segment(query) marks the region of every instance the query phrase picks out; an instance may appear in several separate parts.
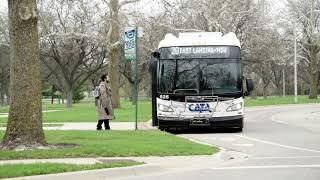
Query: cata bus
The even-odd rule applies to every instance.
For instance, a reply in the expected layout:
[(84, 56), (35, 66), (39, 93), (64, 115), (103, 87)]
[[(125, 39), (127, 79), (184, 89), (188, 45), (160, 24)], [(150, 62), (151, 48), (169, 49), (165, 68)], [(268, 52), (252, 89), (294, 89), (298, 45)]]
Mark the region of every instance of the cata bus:
[(178, 37), (168, 33), (159, 44), (158, 50), (152, 54), (149, 69), (151, 73), (152, 85), (152, 120), (153, 126), (157, 126), (162, 130), (173, 128), (188, 128), (196, 126), (203, 126), (215, 128), (236, 128), (241, 132), (243, 128), (244, 108), (244, 96), (248, 96), (253, 89), (253, 83), (251, 79), (246, 79), (246, 90), (244, 90), (241, 56), (240, 42), (234, 33), (230, 33), (223, 35), (219, 32), (191, 32), (189, 33), (179, 33)]

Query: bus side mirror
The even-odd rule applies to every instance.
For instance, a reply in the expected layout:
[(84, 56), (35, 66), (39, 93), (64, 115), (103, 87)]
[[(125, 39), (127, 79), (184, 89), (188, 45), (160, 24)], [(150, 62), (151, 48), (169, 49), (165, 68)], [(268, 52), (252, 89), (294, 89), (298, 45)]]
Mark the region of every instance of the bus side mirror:
[(152, 59), (151, 60), (150, 59), (148, 63), (149, 67), (148, 69), (150, 73), (153, 72), (154, 69), (156, 65), (156, 61)]
[(149, 72), (151, 72), (155, 70), (156, 70), (157, 63), (157, 59), (161, 58), (160, 57), (160, 53), (158, 52), (155, 52), (151, 53), (152, 57), (149, 61)]
[(249, 96), (254, 89), (254, 84), (252, 79), (246, 79), (246, 84), (247, 90), (244, 95), (247, 96)]
[(153, 52), (152, 55), (153, 58), (159, 59), (160, 57), (160, 53), (158, 52)]

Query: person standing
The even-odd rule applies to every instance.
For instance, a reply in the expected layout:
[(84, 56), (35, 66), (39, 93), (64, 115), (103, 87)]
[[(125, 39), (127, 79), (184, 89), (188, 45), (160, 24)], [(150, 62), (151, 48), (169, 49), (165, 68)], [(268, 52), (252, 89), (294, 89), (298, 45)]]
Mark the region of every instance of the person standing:
[(98, 115), (98, 119), (97, 130), (101, 130), (103, 128), (102, 127), (103, 122), (106, 130), (110, 130), (109, 120), (112, 119), (114, 119), (114, 114), (112, 104), (112, 93), (111, 88), (109, 84), (109, 77), (105, 75), (102, 75), (101, 78), (101, 82), (99, 86), (99, 89), (100, 95), (98, 99), (97, 105)]

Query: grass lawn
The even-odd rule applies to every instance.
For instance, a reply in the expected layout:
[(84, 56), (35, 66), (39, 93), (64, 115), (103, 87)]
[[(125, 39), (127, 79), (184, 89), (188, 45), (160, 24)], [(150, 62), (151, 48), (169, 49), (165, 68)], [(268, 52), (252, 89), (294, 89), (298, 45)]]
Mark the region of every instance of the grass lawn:
[(20, 164), (4, 165), (0, 165), (0, 178), (9, 178), (26, 176), (37, 175), (50, 174), (59, 173), (70, 172), (86, 170), (100, 169), (107, 168), (120, 167), (138, 165), (143, 163), (133, 162), (115, 162), (113, 163), (99, 163), (92, 165), (78, 165), (74, 164), (52, 163), (46, 163), (24, 164)]
[[(288, 96), (284, 97), (280, 96), (274, 96), (270, 97), (266, 98), (268, 99), (263, 99), (263, 97), (259, 97), (256, 99), (246, 98), (245, 102), (245, 106), (247, 107), (258, 106), (277, 105), (291, 104), (295, 104), (294, 101), (294, 96)], [(312, 100), (308, 99), (308, 96), (298, 96), (298, 104), (316, 103), (320, 103), (320, 98), (319, 98), (316, 100)]]
[[(218, 148), (214, 148), (206, 145), (198, 144), (182, 138), (160, 131), (155, 130), (153, 131), (45, 131), (46, 137), (49, 143), (74, 143), (80, 145), (79, 147), (47, 150), (22, 151), (18, 152), (10, 151), (0, 151), (0, 160), (16, 159), (55, 158), (95, 157), (117, 157), (140, 156), (164, 156), (187, 155), (209, 155), (218, 152)], [(0, 131), (0, 137), (3, 137), (5, 131)]]
[[(97, 122), (97, 111), (94, 103), (85, 102), (85, 103), (74, 104), (72, 108), (68, 109), (62, 104), (46, 104), (48, 103), (43, 104), (43, 110), (62, 110), (64, 111), (52, 112), (47, 112), (43, 113), (43, 122)], [(131, 102), (127, 101), (121, 101), (121, 109), (115, 109), (115, 113), (116, 119), (112, 121), (123, 122), (134, 121), (135, 109)], [(147, 101), (140, 101), (138, 105), (138, 121), (147, 121), (151, 119), (151, 102)], [(1, 107), (0, 112), (5, 113), (3, 112), (8, 112), (8, 107)], [(0, 118), (0, 123), (4, 123), (8, 120), (5, 117)]]
[(9, 107), (8, 106), (2, 107), (0, 105), (0, 113), (7, 113), (9, 111)]

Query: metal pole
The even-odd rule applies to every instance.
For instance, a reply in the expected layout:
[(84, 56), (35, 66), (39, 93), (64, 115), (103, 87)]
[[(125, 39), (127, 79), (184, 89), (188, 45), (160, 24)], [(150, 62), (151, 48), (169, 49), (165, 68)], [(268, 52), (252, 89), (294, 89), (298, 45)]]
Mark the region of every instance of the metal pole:
[(294, 25), (294, 91), (295, 99), (295, 103), (298, 103), (297, 94), (297, 39), (296, 26), (296, 22)]
[(135, 70), (135, 82), (134, 80), (135, 84), (135, 130), (138, 130), (138, 63), (139, 59), (138, 54), (138, 27), (135, 28), (135, 34), (136, 32), (135, 36), (136, 50)]
[(285, 88), (285, 69), (283, 65), (283, 96), (284, 98), (286, 93), (284, 92), (286, 91)]

